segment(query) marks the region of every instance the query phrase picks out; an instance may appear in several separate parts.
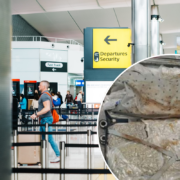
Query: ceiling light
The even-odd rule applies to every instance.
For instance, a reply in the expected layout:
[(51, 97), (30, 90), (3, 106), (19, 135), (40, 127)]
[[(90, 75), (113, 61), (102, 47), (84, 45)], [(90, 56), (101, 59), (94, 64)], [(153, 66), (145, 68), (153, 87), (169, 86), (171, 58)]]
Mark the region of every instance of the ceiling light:
[(160, 43), (162, 45), (166, 45), (166, 43), (165, 42), (161, 40)]
[(163, 20), (160, 16), (158, 20), (160, 20), (158, 21), (162, 23), (163, 21), (164, 23), (164, 18)]

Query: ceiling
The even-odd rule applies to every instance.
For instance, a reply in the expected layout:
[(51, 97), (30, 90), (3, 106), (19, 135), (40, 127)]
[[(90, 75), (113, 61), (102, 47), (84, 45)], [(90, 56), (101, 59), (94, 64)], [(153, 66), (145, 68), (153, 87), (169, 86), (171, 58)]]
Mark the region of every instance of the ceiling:
[[(131, 28), (131, 0), (50, 0), (12, 0), (12, 14), (19, 14), (30, 24), (41, 33), (45, 36), (51, 37), (55, 37), (73, 39), (83, 44), (83, 29), (87, 27), (127, 27)], [(160, 23), (160, 31), (166, 44), (164, 47), (165, 53), (174, 53), (177, 46), (176, 43), (176, 37), (180, 35), (180, 0), (152, 0), (152, 5), (155, 1), (155, 5), (159, 5), (159, 13), (161, 17), (165, 20), (163, 23)]]

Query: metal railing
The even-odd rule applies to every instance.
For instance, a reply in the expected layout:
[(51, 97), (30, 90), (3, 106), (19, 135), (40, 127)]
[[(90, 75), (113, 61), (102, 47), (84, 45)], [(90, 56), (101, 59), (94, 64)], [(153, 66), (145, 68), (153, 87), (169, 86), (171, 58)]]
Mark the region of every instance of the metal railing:
[[(12, 144), (14, 147), (14, 170), (16, 170), (16, 172), (14, 172), (14, 180), (18, 180), (18, 175), (17, 170), (19, 169), (18, 166), (18, 146), (40, 146), (41, 148), (41, 168), (42, 170), (50, 167), (48, 165), (48, 161), (49, 163), (48, 154), (48, 139), (49, 138), (45, 137), (45, 140), (41, 140), (41, 142), (30, 142), (21, 143), (23, 142), (18, 143), (18, 134), (22, 134), (19, 132), (16, 131), (18, 130), (14, 130), (14, 135), (13, 137), (14, 141)], [(81, 169), (84, 170), (93, 170), (92, 167), (92, 157), (91, 148), (97, 148), (100, 146), (97, 144), (91, 144), (91, 139), (92, 135), (96, 134), (96, 133), (90, 130), (86, 130), (88, 131), (82, 132), (87, 135), (87, 144), (69, 144), (69, 140), (68, 142), (66, 137), (66, 143), (64, 142), (60, 142), (60, 155), (61, 153), (60, 160), (60, 170), (65, 170), (66, 170), (65, 165), (65, 157), (67, 154), (65, 155), (65, 151), (67, 153), (67, 151), (70, 147), (75, 148), (73, 147), (80, 148), (87, 148), (87, 169)], [(41, 180), (47, 180), (47, 174), (46, 172), (42, 172), (41, 175)], [(66, 172), (64, 171), (64, 173), (60, 173), (59, 171), (60, 176), (60, 180), (65, 180), (65, 176)], [(91, 180), (92, 178), (91, 173), (84, 172), (87, 174), (87, 180)], [(48, 134), (48, 124), (45, 124), (46, 130), (45, 132), (47, 136)], [(105, 171), (99, 173), (104, 173), (104, 174), (109, 173), (111, 172), (105, 170)], [(30, 135), (33, 133), (31, 132), (25, 132), (28, 133)], [(77, 170), (76, 169), (72, 169), (74, 170), (74, 172), (75, 174)], [(40, 132), (38, 133), (43, 133), (41, 132)], [(75, 133), (78, 134), (78, 132)], [(53, 171), (50, 172), (53, 173)], [(106, 180), (106, 175), (105, 178)], [(66, 146), (66, 150), (65, 148)]]
[(72, 39), (58, 38), (54, 37), (40, 36), (12, 36), (12, 41), (34, 41), (47, 42), (62, 43), (67, 44), (78, 45), (83, 46), (83, 45), (76, 41)]

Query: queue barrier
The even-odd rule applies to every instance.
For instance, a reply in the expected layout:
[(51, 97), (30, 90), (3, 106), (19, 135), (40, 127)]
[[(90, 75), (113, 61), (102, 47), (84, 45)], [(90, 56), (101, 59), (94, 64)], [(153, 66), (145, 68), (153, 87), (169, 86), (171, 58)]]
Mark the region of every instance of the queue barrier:
[[(65, 141), (60, 142), (60, 155), (61, 153), (60, 160), (60, 169), (65, 169), (65, 151), (66, 149), (64, 148), (69, 148), (71, 147), (76, 148), (74, 147), (80, 148), (78, 147), (83, 148), (87, 148), (87, 169), (89, 169), (89, 171), (92, 167), (92, 159), (91, 148), (96, 148), (100, 146), (97, 144), (91, 144), (91, 135), (94, 133), (90, 130), (87, 130), (87, 144), (70, 144), (63, 142)], [(63, 173), (61, 174), (60, 175), (60, 180), (65, 180), (65, 174)], [(91, 180), (91, 174), (87, 174), (87, 180)]]
[[(65, 174), (87, 174), (87, 176), (88, 180), (91, 180), (91, 174), (110, 174), (110, 171), (106, 169), (102, 170), (103, 169), (91, 169), (91, 148), (96, 148), (100, 146), (97, 144), (91, 144), (91, 135), (96, 134), (98, 134), (97, 133), (90, 130), (80, 132), (80, 133), (87, 134), (87, 144), (69, 144), (64, 142), (60, 142), (60, 155), (61, 153), (60, 159), (61, 157), (60, 164), (60, 169), (47, 169), (48, 165), (48, 148), (47, 144), (48, 142), (46, 138), (44, 139), (46, 140), (41, 140), (41, 143), (36, 142), (30, 143), (17, 143), (17, 134), (35, 134), (33, 133), (40, 134), (50, 134), (53, 132), (17, 132), (17, 130), (14, 130), (14, 143), (12, 143), (12, 146), (14, 146), (14, 167), (12, 170), (14, 174), (14, 180), (18, 180), (17, 172), (18, 173), (41, 173), (41, 179), (43, 180), (47, 180), (47, 174), (51, 173), (55, 173), (60, 174), (60, 180), (65, 180)], [(41, 169), (23, 168), (17, 168), (17, 146), (41, 146), (41, 165), (42, 163)], [(71, 148), (69, 147), (76, 148), (87, 148), (87, 169), (65, 169), (65, 148)], [(79, 134), (79, 132), (75, 132), (72, 134)], [(59, 131), (54, 133), (59, 134)], [(66, 133), (70, 133), (72, 132), (68, 132)]]
[[(72, 125), (71, 126), (70, 121), (76, 121), (79, 120), (77, 121), (82, 122), (82, 120), (80, 120), (80, 116), (79, 115), (79, 119), (72, 119), (68, 120), (70, 119), (68, 118), (64, 121), (66, 121), (66, 124), (62, 125), (64, 124), (52, 124), (48, 125), (47, 123), (47, 131), (45, 132), (48, 132), (48, 126), (51, 126), (57, 128), (55, 129), (56, 133), (58, 130), (57, 127), (59, 126), (66, 127), (66, 131), (69, 132), (71, 131), (69, 127), (76, 127), (74, 126), (78, 127), (78, 131), (80, 131), (80, 127), (86, 127), (91, 126), (92, 128), (92, 130), (94, 130), (93, 127), (97, 126), (96, 123), (88, 125), (84, 125), (79, 123), (78, 125)], [(36, 121), (34, 125), (32, 121), (32, 124), (31, 126), (33, 130), (33, 127), (36, 127), (36, 128), (36, 132), (38, 129), (37, 127), (39, 126), (44, 126), (41, 124), (39, 124), (39, 121)], [(21, 127), (24, 127), (21, 124), (20, 119), (18, 119), (18, 123), (17, 128), (18, 126), (18, 131), (20, 131)], [(66, 142), (69, 142), (69, 138), (66, 134)], [(69, 153), (69, 150), (67, 150), (67, 157)], [(26, 126), (28, 130), (28, 125), (24, 125), (25, 128)], [(55, 138), (57, 141), (57, 134), (56, 134)], [(94, 140), (94, 137), (91, 138)], [(98, 120), (93, 120), (96, 121)], [(48, 138), (47, 136), (46, 139)]]
[[(82, 127), (80, 126), (85, 127), (91, 126), (89, 127), (94, 126), (98, 126), (95, 124), (86, 124), (78, 125), (74, 124), (70, 125), (62, 124), (49, 124), (49, 126), (56, 127)], [(43, 124), (35, 124), (31, 125), (13, 125), (13, 127), (35, 127), (46, 126)]]
[(34, 142), (30, 143), (12, 143), (12, 146), (41, 146), (41, 143), (37, 142)]
[[(69, 119), (69, 121), (83, 121), (81, 122), (85, 121), (89, 121), (96, 122), (98, 120), (96, 119)], [(59, 122), (63, 121), (67, 121), (65, 120), (60, 119)]]
[[(93, 121), (94, 122), (98, 120), (96, 119), (69, 119), (69, 121)], [(60, 118), (59, 122), (64, 121), (65, 121), (67, 120), (61, 119)], [(30, 121), (32, 120), (22, 119), (26, 121)], [(16, 122), (16, 120), (13, 120), (13, 122)]]
[(43, 174), (41, 173), (50, 174), (63, 174), (61, 173), (66, 174), (111, 174), (111, 172), (107, 169), (61, 169), (45, 168), (40, 168), (42, 169), (38, 168), (39, 169), (35, 168), (12, 168), (12, 172), (15, 173), (32, 173)]
[[(98, 108), (85, 108), (81, 109), (67, 108), (52, 108), (55, 109), (61, 116), (61, 114), (72, 115), (96, 115), (98, 114), (99, 110)], [(21, 110), (20, 108), (19, 114), (24, 115), (22, 116), (29, 115), (30, 115), (34, 113), (35, 112), (37, 112), (37, 109), (33, 110)]]
[[(81, 131), (77, 132), (79, 131), (75, 132), (41, 132), (37, 131), (31, 132), (26, 132), (20, 131), (22, 132), (18, 132), (18, 134), (30, 134), (28, 135), (37, 134), (41, 134), (42, 136), (42, 134), (46, 135), (51, 134), (64, 134), (62, 135), (66, 134), (68, 135), (71, 134), (72, 135), (77, 134), (75, 135), (87, 134), (87, 132), (85, 131)], [(93, 134), (91, 135), (96, 134), (98, 133), (93, 131), (92, 133)]]
[[(29, 126), (26, 124), (24, 126), (20, 126), (22, 121), (26, 123), (30, 122), (32, 122), (31, 124), (32, 130), (33, 128), (34, 122), (37, 125), (39, 124), (39, 118), (37, 118), (34, 120), (30, 119), (26, 119), (24, 118), (25, 116), (29, 117), (32, 114), (36, 112), (37, 112), (37, 108), (36, 110), (20, 110), (18, 119), (17, 124), (19, 125), (15, 126), (14, 124), (13, 129), (16, 127), (18, 127), (18, 131), (20, 131), (20, 127), (27, 127), (27, 131)], [(96, 119), (94, 119), (94, 113), (93, 111), (92, 113), (92, 119), (80, 119), (80, 114), (81, 110), (75, 110), (79, 112), (78, 117), (78, 119), (72, 119), (68, 118), (65, 120), (59, 120), (59, 122), (64, 121), (66, 121), (66, 124), (69, 124), (70, 121), (74, 121), (78, 122), (79, 125), (80, 125), (80, 122), (93, 122), (98, 120)], [(80, 127), (81, 126), (76, 126), (78, 127), (78, 131), (80, 131)], [(97, 125), (92, 125), (92, 129), (95, 126)], [(57, 132), (57, 127), (59, 126), (53, 125), (56, 126), (56, 130)], [(37, 128), (38, 126), (36, 126), (36, 131), (38, 130)], [(93, 109), (92, 107), (92, 112), (93, 110)], [(96, 109), (95, 109), (96, 111), (98, 110)], [(60, 107), (59, 109), (61, 109)], [(72, 109), (71, 111), (73, 111)], [(92, 138), (94, 138), (93, 136)], [(67, 109), (66, 110), (67, 112)], [(56, 137), (57, 139), (57, 136)]]

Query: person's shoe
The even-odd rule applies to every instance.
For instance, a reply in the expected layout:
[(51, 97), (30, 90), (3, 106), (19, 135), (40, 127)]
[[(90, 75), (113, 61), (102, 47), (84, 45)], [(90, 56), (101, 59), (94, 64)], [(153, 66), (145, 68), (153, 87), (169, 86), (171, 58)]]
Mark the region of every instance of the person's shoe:
[(56, 157), (55, 159), (50, 161), (50, 163), (56, 163), (60, 162), (60, 157)]

